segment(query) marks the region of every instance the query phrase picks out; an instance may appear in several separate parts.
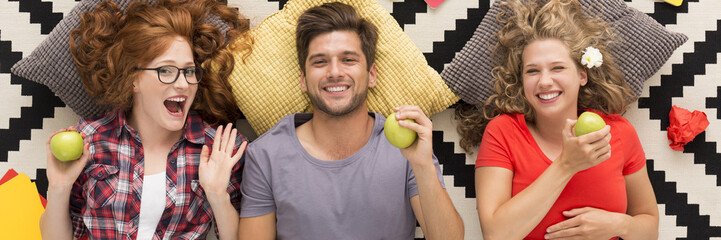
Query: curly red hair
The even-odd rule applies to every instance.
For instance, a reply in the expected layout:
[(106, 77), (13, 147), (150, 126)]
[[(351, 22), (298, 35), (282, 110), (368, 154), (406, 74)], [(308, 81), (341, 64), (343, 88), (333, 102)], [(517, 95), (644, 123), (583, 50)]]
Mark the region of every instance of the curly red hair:
[[(142, 2), (132, 2), (124, 13), (115, 3), (108, 1), (101, 3), (92, 11), (81, 15), (81, 25), (70, 33), (70, 45), (72, 54), (85, 89), (97, 103), (113, 109), (130, 110), (133, 103), (133, 89), (132, 80), (137, 77), (136, 67), (142, 67), (167, 50), (175, 36), (180, 36), (188, 41), (192, 48), (194, 59), (205, 71), (196, 96), (191, 108), (199, 112), (203, 120), (211, 124), (233, 122), (240, 117), (240, 112), (234, 101), (227, 79), (233, 69), (234, 61), (231, 50), (250, 50), (250, 40), (246, 34), (249, 27), (248, 19), (242, 19), (238, 11), (214, 0), (162, 0), (155, 6)], [(228, 24), (228, 28), (224, 34), (220, 28), (206, 22), (219, 19)]]

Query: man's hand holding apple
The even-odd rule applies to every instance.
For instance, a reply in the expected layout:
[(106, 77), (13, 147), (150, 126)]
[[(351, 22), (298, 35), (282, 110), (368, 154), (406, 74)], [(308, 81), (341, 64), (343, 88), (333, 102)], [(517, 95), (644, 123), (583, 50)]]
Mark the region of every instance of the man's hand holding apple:
[[(399, 126), (405, 128), (413, 130), (417, 133), (417, 138), (411, 145), (405, 148), (401, 148), (401, 152), (406, 159), (408, 159), (413, 167), (418, 166), (429, 166), (434, 167), (432, 159), (433, 150), (432, 149), (432, 122), (423, 112), (418, 106), (408, 105), (402, 105), (395, 108), (395, 117), (398, 121)], [(404, 119), (410, 119), (416, 122), (406, 121)], [(385, 131), (389, 130), (393, 131), (395, 130), (386, 128)]]

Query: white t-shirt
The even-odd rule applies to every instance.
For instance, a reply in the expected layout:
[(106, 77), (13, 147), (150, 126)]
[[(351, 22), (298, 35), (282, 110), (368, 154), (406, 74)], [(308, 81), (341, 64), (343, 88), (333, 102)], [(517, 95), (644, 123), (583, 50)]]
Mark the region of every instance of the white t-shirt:
[(155, 231), (165, 209), (166, 197), (166, 172), (162, 172), (151, 175), (145, 175), (143, 181), (141, 201), (141, 206), (139, 215), (139, 219), (137, 239), (139, 240), (152, 239)]

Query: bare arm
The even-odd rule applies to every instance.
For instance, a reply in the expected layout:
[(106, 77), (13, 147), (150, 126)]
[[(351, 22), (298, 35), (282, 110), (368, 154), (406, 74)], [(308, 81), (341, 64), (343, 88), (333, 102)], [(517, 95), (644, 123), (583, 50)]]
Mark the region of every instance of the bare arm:
[(414, 144), (407, 148), (401, 150), (402, 154), (409, 160), (412, 169), (414, 173), (418, 190), (418, 195), (411, 198), (412, 207), (418, 221), (427, 239), (462, 239), (464, 234), (464, 228), (462, 220), (455, 208), (448, 194), (442, 186), (439, 181), (432, 155), (432, 124), (430, 120), (417, 106), (409, 106), (405, 105), (397, 108), (396, 115), (397, 119), (414, 119), (417, 123), (412, 123), (405, 121), (399, 121), (401, 127), (412, 129), (418, 133), (418, 139)]
[(225, 193), (226, 194), (212, 197), (208, 194), (208, 200), (213, 210), (215, 221), (217, 225), (218, 231), (218, 239), (222, 240), (231, 239), (235, 239), (235, 236), (237, 236), (238, 228), (237, 230), (239, 216), (237, 211), (231, 203), (229, 194)]
[(659, 214), (655, 195), (648, 176), (646, 165), (643, 168), (634, 173), (625, 176), (628, 202), (627, 214), (631, 217), (627, 223), (619, 236), (625, 239), (631, 240), (638, 239), (658, 239), (658, 234)]
[(464, 233), (464, 229), (463, 222), (450, 199), (447, 193), (436, 180), (441, 192), (433, 187), (429, 188), (428, 191), (434, 191), (431, 193), (421, 191), (421, 184), (418, 182), (419, 194), (410, 198), (412, 208), (417, 219), (425, 235), (426, 239), (463, 239)]
[(273, 212), (268, 214), (256, 217), (240, 218), (238, 228), (238, 240), (272, 240), (276, 238), (276, 214), (277, 213)]
[(72, 222), (70, 214), (70, 201), (71, 191), (74, 183), (84, 168), (88, 160), (88, 143), (84, 144), (83, 154), (79, 159), (74, 161), (62, 162), (56, 159), (52, 154), (49, 147), (50, 138), (60, 132), (68, 130), (75, 131), (74, 127), (57, 131), (48, 139), (46, 145), (47, 175), (49, 184), (47, 194), (48, 200), (46, 208), (40, 219), (40, 229), (43, 239), (73, 239), (73, 233)]
[(475, 181), (478, 211), (484, 239), (521, 239), (531, 232), (545, 216), (552, 206), (573, 175), (565, 172), (552, 164), (544, 173), (525, 189), (511, 199), (513, 172), (507, 169), (498, 167), (480, 167), (475, 170)]
[(49, 186), (47, 194), (48, 200), (46, 208), (40, 219), (40, 226), (41, 234), (43, 239), (73, 239), (72, 223), (69, 208), (70, 190), (72, 186)]

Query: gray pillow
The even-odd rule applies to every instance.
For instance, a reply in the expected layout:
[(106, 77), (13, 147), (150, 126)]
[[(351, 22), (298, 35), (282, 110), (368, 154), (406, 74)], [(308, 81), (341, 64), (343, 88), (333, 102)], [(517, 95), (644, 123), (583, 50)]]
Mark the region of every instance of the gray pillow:
[[(674, 51), (688, 39), (685, 35), (668, 31), (663, 26), (647, 15), (633, 8), (627, 6), (623, 0), (579, 0), (591, 17), (600, 17), (615, 27), (620, 39), (609, 51), (616, 61), (619, 68), (634, 93), (638, 98), (643, 88), (643, 83), (659, 70)], [(501, 10), (499, 6), (502, 0), (496, 0), (488, 11), (472, 37), (446, 68), (442, 71), (441, 76), (452, 91), (459, 95), (462, 100), (473, 105), (480, 105), (494, 93), (491, 74), (492, 68), (500, 63), (499, 59), (492, 58), (492, 52), (497, 40), (493, 37), (503, 26), (496, 20), (496, 16)]]
[[(53, 92), (69, 107), (76, 113), (83, 117), (89, 117), (97, 115), (109, 110), (97, 104), (84, 89), (70, 51), (69, 40), (70, 32), (80, 25), (80, 19), (79, 15), (92, 10), (105, 0), (83, 0), (74, 7), (55, 27), (41, 44), (36, 47), (30, 55), (20, 60), (11, 68), (11, 72), (19, 76), (46, 86)], [(224, 33), (230, 29), (228, 25), (215, 15), (209, 17), (206, 22), (215, 25)], [(124, 10), (134, 0), (111, 0)], [(159, 0), (144, 0), (151, 4), (156, 4)]]

